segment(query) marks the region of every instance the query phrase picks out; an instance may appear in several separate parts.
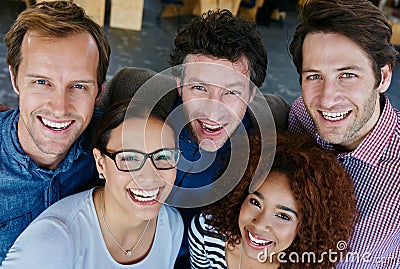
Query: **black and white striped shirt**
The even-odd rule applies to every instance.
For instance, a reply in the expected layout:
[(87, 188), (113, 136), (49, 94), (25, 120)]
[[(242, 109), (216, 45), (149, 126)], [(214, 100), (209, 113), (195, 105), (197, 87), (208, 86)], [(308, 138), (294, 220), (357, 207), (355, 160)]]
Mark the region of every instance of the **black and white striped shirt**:
[[(189, 238), (190, 260), (192, 269), (205, 268), (226, 269), (227, 267), (225, 256), (225, 248), (226, 244), (223, 239), (222, 236), (216, 233), (216, 228), (205, 223), (206, 220), (204, 214), (197, 214), (193, 219), (190, 226), (189, 231)], [(211, 216), (206, 216), (207, 219)]]

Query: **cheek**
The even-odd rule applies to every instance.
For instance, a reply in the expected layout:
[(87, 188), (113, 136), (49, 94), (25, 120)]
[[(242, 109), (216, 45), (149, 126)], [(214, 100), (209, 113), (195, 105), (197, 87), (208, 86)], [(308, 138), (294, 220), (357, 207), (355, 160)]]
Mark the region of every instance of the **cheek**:
[(74, 109), (79, 113), (84, 120), (85, 122), (89, 122), (91, 119), (93, 114), (95, 101), (95, 97), (91, 98), (87, 98), (86, 101), (87, 102), (81, 102), (77, 103), (80, 105)]
[(238, 102), (234, 102), (226, 104), (227, 110), (228, 108), (228, 113), (230, 113), (236, 122), (241, 121), (244, 116), (246, 112), (247, 106), (248, 105), (243, 102), (239, 101)]
[[(305, 103), (309, 103), (307, 101), (312, 98), (312, 89), (311, 91), (310, 86), (304, 85), (304, 84), (303, 82), (302, 89), (302, 97)], [(317, 89), (314, 89), (314, 95), (317, 91)]]
[(188, 100), (182, 99), (183, 103), (183, 107), (185, 112), (189, 115), (191, 115), (194, 111), (198, 110), (198, 104), (199, 102)]
[(244, 202), (243, 205), (241, 207), (238, 219), (238, 221), (240, 229), (242, 229), (246, 224), (250, 222), (251, 217), (250, 214), (249, 209)]
[(160, 170), (159, 169), (158, 174), (163, 181), (171, 185), (172, 188), (172, 184), (173, 185), (176, 178), (176, 169), (172, 169), (168, 170)]
[(46, 103), (46, 99), (42, 96), (40, 96), (32, 94), (27, 94), (23, 92), (21, 92), (19, 96), (19, 100), (20, 108), (21, 112), (23, 110), (28, 111), (30, 112), (35, 110), (35, 109), (43, 107)]
[(297, 234), (297, 232), (296, 225), (291, 225), (287, 227), (282, 227), (281, 230), (280, 234), (283, 242), (285, 242), (287, 245), (288, 248), (291, 245), (295, 238)]

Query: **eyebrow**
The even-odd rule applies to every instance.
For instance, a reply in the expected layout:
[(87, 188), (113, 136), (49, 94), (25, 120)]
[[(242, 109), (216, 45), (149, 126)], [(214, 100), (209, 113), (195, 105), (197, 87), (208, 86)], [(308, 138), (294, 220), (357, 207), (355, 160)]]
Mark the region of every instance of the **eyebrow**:
[(31, 73), (33, 74), (26, 74), (25, 77), (40, 78), (49, 79), (49, 77), (41, 75), (35, 74)]
[(364, 68), (356, 66), (348, 66), (340, 68), (339, 67), (338, 71), (353, 70), (362, 71), (364, 70)]
[[(364, 69), (364, 68), (357, 66), (346, 66), (344, 67), (338, 68), (337, 71), (355, 70), (359, 71), (363, 71)], [(302, 73), (307, 73), (311, 72), (316, 73), (320, 72), (320, 70), (314, 69), (310, 68), (312, 69), (304, 69), (303, 68)]]
[[(293, 209), (289, 207), (282, 205), (278, 204), (276, 207), (279, 209), (287, 211), (292, 213), (297, 217), (298, 217), (298, 213)], [(257, 196), (259, 199), (264, 200), (265, 200), (263, 195), (260, 193), (256, 191), (252, 193)]]
[(239, 81), (230, 83), (223, 85), (219, 85), (215, 83), (204, 81), (196, 77), (191, 77), (187, 82), (188, 84), (192, 83), (209, 84), (214, 85), (221, 86), (225, 88), (228, 88), (238, 86), (242, 87), (247, 86), (247, 84)]
[[(51, 80), (51, 78), (46, 76), (35, 74), (27, 74), (24, 76), (32, 78), (46, 79)], [(84, 80), (74, 80), (70, 82), (74, 83), (78, 83), (93, 84), (95, 83), (95, 80), (86, 80), (82, 79)]]
[(293, 209), (289, 207), (282, 205), (277, 205), (277, 208), (283, 210), (293, 213), (297, 218), (298, 216), (297, 212)]

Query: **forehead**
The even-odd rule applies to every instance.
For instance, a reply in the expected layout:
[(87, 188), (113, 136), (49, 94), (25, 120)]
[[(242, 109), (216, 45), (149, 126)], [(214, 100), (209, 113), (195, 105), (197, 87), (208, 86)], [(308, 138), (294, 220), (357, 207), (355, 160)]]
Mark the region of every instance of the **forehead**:
[(147, 119), (139, 118), (133, 117), (135, 118), (128, 118), (116, 128), (112, 130), (110, 139), (109, 146), (116, 149), (121, 148), (126, 148), (142, 150), (142, 151), (149, 152), (162, 148), (170, 148), (175, 146), (175, 135), (173, 129), (162, 121), (151, 117)]
[(296, 202), (291, 190), (288, 178), (285, 174), (275, 171), (271, 171), (262, 185), (257, 190), (257, 192), (263, 195), (265, 199), (271, 199), (273, 203), (277, 204), (288, 205), (297, 209)]
[(53, 37), (44, 35), (37, 31), (29, 30), (24, 36), (21, 48), (22, 58), (21, 64), (28, 61), (28, 64), (37, 64), (36, 68), (40, 68), (40, 66), (52, 66), (53, 70), (61, 70), (57, 67), (62, 67), (75, 69), (81, 72), (87, 70), (92, 73), (97, 68), (99, 57), (99, 52), (96, 42), (90, 33), (86, 31), (72, 33), (64, 37)]
[(244, 82), (248, 83), (250, 80), (250, 73), (248, 59), (244, 56), (234, 62), (225, 59), (221, 59), (205, 55), (197, 54), (190, 54), (186, 57), (184, 69), (184, 73), (185, 81), (188, 82), (194, 81), (199, 82), (207, 82), (211, 84), (224, 85), (227, 81), (232, 82)]
[(304, 40), (303, 47), (303, 63), (323, 63), (332, 67), (342, 63), (351, 66), (358, 64), (366, 64), (371, 66), (371, 62), (370, 58), (360, 45), (351, 39), (339, 33), (328, 33), (316, 32), (307, 34)]

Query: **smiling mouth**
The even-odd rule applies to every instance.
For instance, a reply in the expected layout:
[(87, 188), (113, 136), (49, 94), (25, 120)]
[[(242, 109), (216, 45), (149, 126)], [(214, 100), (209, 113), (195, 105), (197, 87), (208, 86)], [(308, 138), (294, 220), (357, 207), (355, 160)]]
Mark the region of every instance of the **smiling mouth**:
[(198, 121), (200, 125), (206, 132), (211, 133), (217, 132), (221, 130), (222, 128), (223, 130), (223, 125), (219, 124), (207, 124), (199, 120)]
[(251, 243), (256, 246), (259, 247), (268, 247), (274, 244), (274, 242), (269, 240), (264, 240), (258, 239), (249, 232), (251, 231), (247, 231), (248, 237)]
[(57, 122), (53, 122), (42, 117), (39, 117), (39, 118), (43, 125), (55, 131), (59, 131), (67, 129), (73, 122), (74, 121)]
[(321, 113), (324, 119), (331, 121), (338, 121), (342, 120), (347, 117), (347, 115), (352, 111), (348, 110), (350, 111), (342, 112), (327, 112), (321, 111)]
[(129, 189), (129, 192), (131, 196), (132, 197), (136, 200), (140, 202), (148, 202), (156, 200), (160, 192), (160, 188), (156, 188), (156, 189), (147, 190), (135, 189)]

